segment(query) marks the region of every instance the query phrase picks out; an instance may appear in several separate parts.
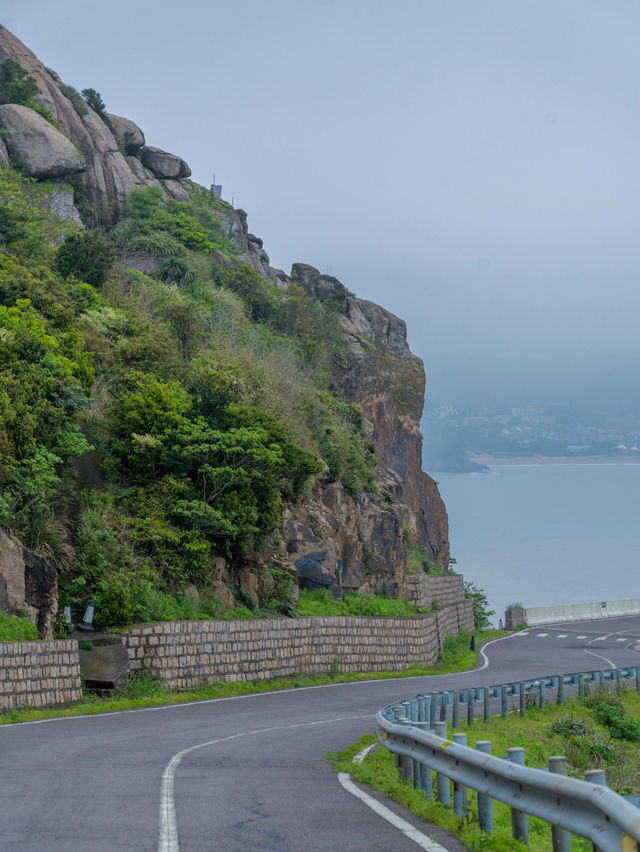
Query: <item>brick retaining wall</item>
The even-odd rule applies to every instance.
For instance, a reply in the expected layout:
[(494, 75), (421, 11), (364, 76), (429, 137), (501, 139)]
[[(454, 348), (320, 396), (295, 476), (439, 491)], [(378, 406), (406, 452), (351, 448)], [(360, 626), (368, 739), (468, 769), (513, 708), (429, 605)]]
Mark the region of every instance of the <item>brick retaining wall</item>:
[(146, 625), (129, 629), (119, 634), (129, 651), (132, 669), (148, 671), (170, 687), (187, 688), (208, 681), (242, 681), (294, 676), (300, 673), (326, 672), (334, 666), (339, 671), (403, 670), (414, 664), (427, 665), (434, 663), (446, 636), (473, 629), (472, 605), (465, 601), (413, 619), (360, 617), (314, 617), (225, 621), (185, 621)]
[(443, 607), (465, 602), (464, 577), (459, 574), (428, 575), (422, 572), (414, 575), (406, 575), (406, 598), (419, 608), (427, 607), (434, 603)]
[(82, 699), (78, 643), (74, 640), (13, 642), (0, 643), (0, 712), (27, 707), (40, 707), (71, 703)]

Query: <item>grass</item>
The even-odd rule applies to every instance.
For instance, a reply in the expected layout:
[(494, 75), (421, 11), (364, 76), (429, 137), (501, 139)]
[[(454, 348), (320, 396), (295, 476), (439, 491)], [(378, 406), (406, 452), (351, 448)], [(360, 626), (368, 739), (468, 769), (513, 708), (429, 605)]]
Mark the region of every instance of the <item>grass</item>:
[(406, 600), (397, 598), (393, 599), (378, 595), (353, 593), (347, 593), (342, 601), (335, 600), (327, 589), (307, 590), (301, 589), (299, 593), (297, 612), (297, 616), (373, 616), (396, 617), (414, 617), (417, 613), (416, 607)]
[[(292, 678), (284, 678), (268, 681), (212, 682), (187, 691), (167, 690), (160, 682), (145, 675), (134, 675), (129, 678), (127, 685), (114, 696), (106, 698), (87, 694), (80, 703), (60, 708), (32, 709), (16, 709), (0, 715), (0, 725), (53, 718), (86, 715), (186, 703), (196, 701), (254, 694), (302, 687), (356, 682), (366, 680), (404, 678), (430, 675), (449, 672), (457, 659), (459, 665), (475, 667), (477, 656), (464, 654), (457, 657), (451, 650), (443, 650), (442, 659), (435, 667), (425, 667), (413, 666), (401, 671), (385, 671), (358, 673), (340, 673), (334, 670), (323, 674), (301, 674)], [(478, 634), (478, 641), (484, 641), (487, 634), (493, 635), (499, 631), (489, 631), (485, 634)], [(469, 634), (461, 634), (460, 644), (469, 644)]]
[(6, 641), (10, 642), (17, 641), (35, 640), (38, 638), (37, 629), (28, 619), (12, 616), (0, 611), (0, 641)]
[[(531, 767), (546, 768), (548, 756), (561, 754), (566, 756), (569, 776), (581, 777), (587, 768), (605, 768), (608, 786), (622, 794), (638, 794), (640, 790), (640, 772), (637, 740), (640, 735), (640, 695), (625, 688), (612, 693), (599, 688), (581, 700), (570, 701), (561, 706), (549, 702), (544, 709), (530, 706), (524, 719), (513, 711), (506, 720), (496, 716), (488, 723), (476, 720), (470, 728), (463, 722), (459, 729), (467, 733), (468, 744), (472, 746), (479, 740), (491, 740), (493, 755), (504, 755), (509, 747), (524, 747), (526, 764)], [(458, 819), (451, 809), (429, 799), (399, 777), (393, 754), (382, 747), (367, 756), (361, 765), (353, 764), (353, 756), (376, 739), (369, 734), (340, 754), (327, 756), (337, 771), (348, 772), (358, 780), (384, 793), (420, 817), (435, 823), (458, 837), (473, 850), (522, 850), (526, 848), (511, 837), (511, 808), (494, 800), (494, 833), (489, 837), (481, 833), (477, 821), (477, 802), (475, 794), (469, 793), (469, 810), (465, 819)], [(552, 852), (550, 825), (541, 820), (529, 818), (530, 848), (534, 852)], [(583, 838), (571, 837), (571, 849), (575, 852), (588, 852), (592, 844)]]

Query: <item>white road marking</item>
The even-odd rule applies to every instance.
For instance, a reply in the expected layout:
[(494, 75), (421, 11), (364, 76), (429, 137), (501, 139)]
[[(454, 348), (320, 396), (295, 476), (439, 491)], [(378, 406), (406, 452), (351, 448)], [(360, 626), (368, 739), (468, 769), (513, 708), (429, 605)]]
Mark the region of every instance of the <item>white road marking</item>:
[(557, 638), (564, 639), (562, 638), (567, 638), (568, 634), (559, 634), (558, 633)]
[(586, 653), (591, 655), (604, 661), (609, 664), (610, 668), (616, 668), (615, 664), (609, 659), (601, 655), (595, 653), (587, 649), (583, 649)]
[(364, 714), (310, 722), (268, 727), (234, 734), (219, 738), (195, 745), (178, 752), (169, 760), (163, 772), (161, 782), (159, 818), (159, 839), (158, 852), (179, 852), (179, 844), (175, 809), (174, 788), (175, 773), (183, 757), (197, 749), (240, 738), (272, 731), (327, 724), (355, 719), (371, 718), (371, 714)]
[(580, 639), (584, 639), (588, 638), (587, 635), (578, 635), (577, 638)]
[(601, 636), (599, 637), (598, 637), (591, 641), (604, 641), (609, 637), (605, 636)]
[(514, 636), (527, 636), (529, 635), (529, 631), (520, 631), (522, 632), (515, 633)]
[(538, 633), (537, 636), (540, 637), (546, 637), (550, 634), (546, 633)]
[(620, 642), (624, 642), (628, 640), (625, 638), (617, 638), (616, 641)]
[(347, 773), (339, 772), (338, 777), (339, 781), (343, 788), (360, 800), (380, 816), (402, 832), (405, 836), (426, 852), (447, 852), (446, 848), (434, 841), (405, 820), (397, 815), (384, 805), (357, 787)]
[(372, 743), (353, 758), (353, 764), (361, 764), (366, 756), (377, 746), (377, 743)]
[[(513, 638), (513, 635), (521, 635), (519, 634), (506, 635), (508, 636), (499, 637), (484, 644), (479, 650), (479, 654), (484, 660), (483, 664), (472, 670), (468, 670), (466, 673), (474, 673), (483, 670), (489, 666), (489, 659), (485, 651), (492, 644), (503, 641), (507, 639)], [(455, 675), (453, 674), (462, 674), (460, 673), (451, 673), (450, 677)]]

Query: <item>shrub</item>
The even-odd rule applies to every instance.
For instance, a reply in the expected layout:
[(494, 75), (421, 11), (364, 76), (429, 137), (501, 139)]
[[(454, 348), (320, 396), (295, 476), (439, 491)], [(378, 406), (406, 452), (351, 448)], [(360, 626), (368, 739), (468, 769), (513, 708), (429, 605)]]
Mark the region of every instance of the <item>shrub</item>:
[(82, 96), (92, 109), (101, 116), (106, 112), (106, 106), (99, 92), (92, 88), (86, 88), (82, 90)]
[(472, 601), (474, 621), (474, 627), (478, 630), (488, 628), (491, 624), (490, 619), (492, 615), (495, 615), (495, 611), (489, 609), (488, 600), (483, 590), (470, 582), (464, 582), (465, 592), (465, 598)]
[(626, 740), (632, 742), (640, 742), (640, 724), (634, 720), (626, 719), (623, 714), (624, 713), (623, 704), (621, 709), (608, 702), (601, 702), (596, 705), (594, 709), (594, 717), (597, 722), (607, 728), (611, 736), (616, 739)]
[(88, 114), (87, 104), (78, 91), (74, 87), (66, 85), (61, 85), (60, 89), (65, 96), (70, 100), (77, 114), (81, 117)]
[(37, 103), (33, 97), (41, 91), (36, 82), (19, 63), (12, 59), (7, 59), (0, 63), (0, 104), (14, 103), (26, 106), (34, 110), (54, 126), (59, 127), (51, 112)]
[(59, 247), (56, 254), (55, 266), (59, 273), (65, 277), (73, 276), (96, 287), (103, 285), (115, 259), (115, 253), (112, 246), (105, 239), (99, 231), (86, 231), (68, 236)]
[(571, 737), (577, 737), (586, 735), (588, 730), (586, 723), (580, 719), (576, 718), (572, 713), (568, 713), (557, 720), (549, 727), (549, 734), (557, 734), (567, 739)]

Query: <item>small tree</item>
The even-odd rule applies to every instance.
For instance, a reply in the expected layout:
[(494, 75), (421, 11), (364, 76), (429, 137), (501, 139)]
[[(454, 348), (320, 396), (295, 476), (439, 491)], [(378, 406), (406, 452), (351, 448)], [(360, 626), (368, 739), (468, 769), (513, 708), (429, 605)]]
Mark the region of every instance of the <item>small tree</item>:
[(100, 115), (104, 114), (106, 110), (106, 106), (99, 92), (92, 88), (86, 88), (82, 90), (82, 95), (91, 108)]
[(491, 626), (490, 617), (495, 614), (495, 611), (488, 609), (489, 605), (488, 600), (483, 590), (470, 582), (465, 582), (465, 597), (472, 602), (473, 609), (474, 625), (477, 630), (481, 630)]

